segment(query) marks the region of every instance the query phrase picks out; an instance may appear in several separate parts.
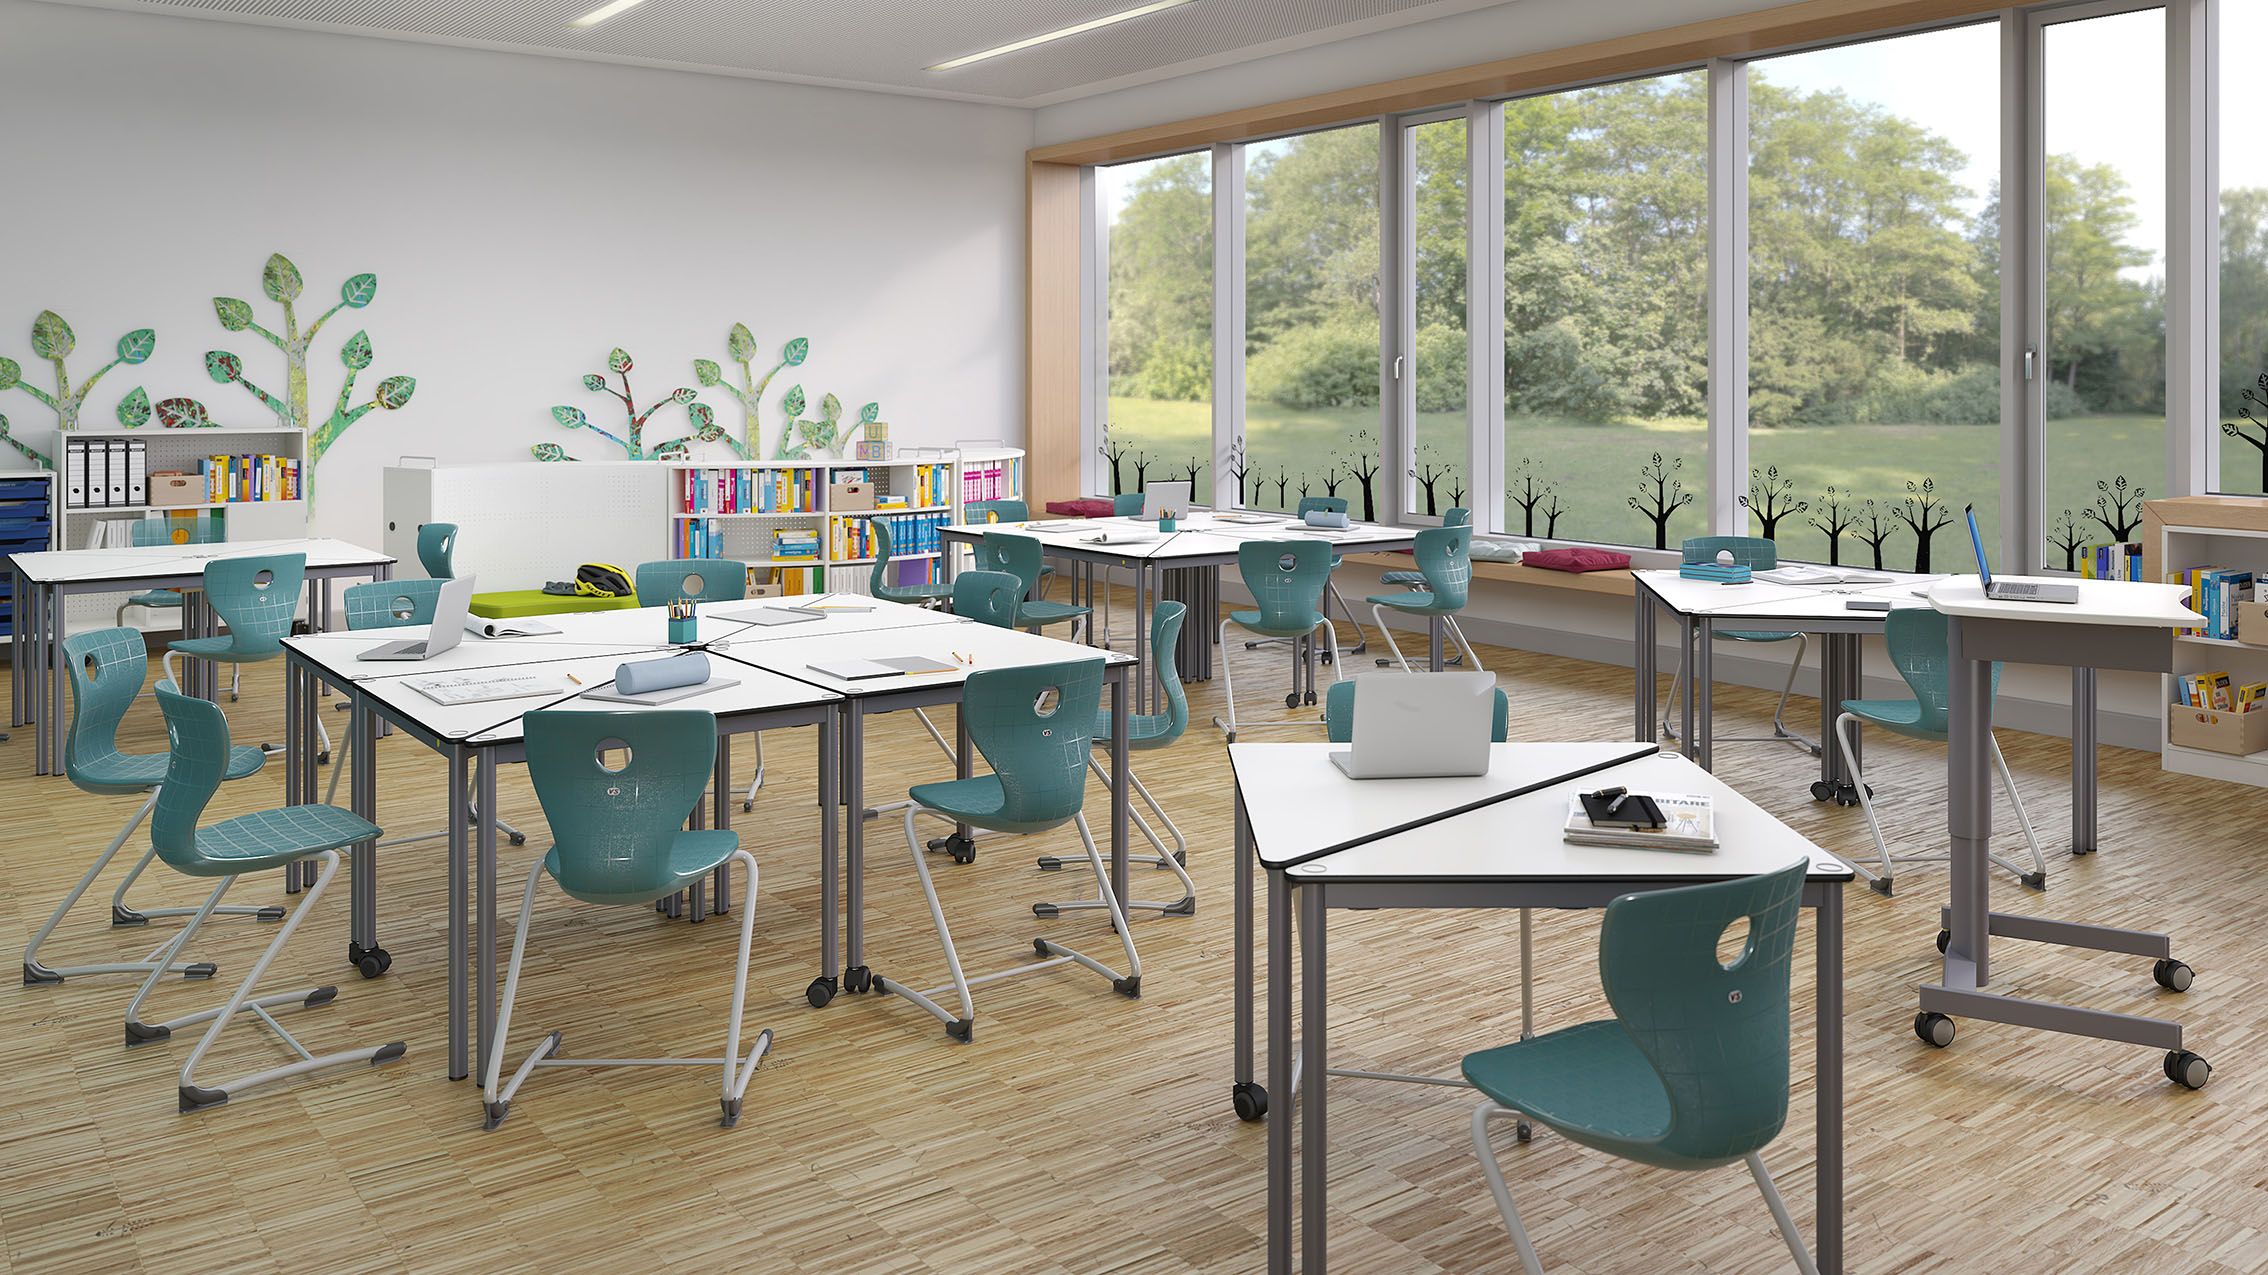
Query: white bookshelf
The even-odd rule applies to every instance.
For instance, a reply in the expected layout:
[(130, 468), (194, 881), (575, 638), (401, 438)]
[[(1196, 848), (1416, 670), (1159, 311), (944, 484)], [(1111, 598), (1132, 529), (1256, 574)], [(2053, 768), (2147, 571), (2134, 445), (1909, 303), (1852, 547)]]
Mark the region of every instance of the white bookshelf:
[[(2252, 570), (2264, 580), (2268, 575), (2268, 511), (2209, 497), (2150, 502), (2152, 516), (2146, 527), (2145, 577), (2159, 581), (2187, 568), (2213, 566)], [(2173, 671), (2161, 678), (2161, 706), (2171, 703), (2179, 675), (2226, 670), (2238, 682), (2268, 681), (2268, 646), (2182, 633), (2174, 640)], [(2161, 766), (2166, 771), (2268, 788), (2268, 751), (2237, 755), (2172, 743), (2166, 713), (2160, 708)], [(2268, 635), (2253, 635), (2255, 641), (2268, 641)]]

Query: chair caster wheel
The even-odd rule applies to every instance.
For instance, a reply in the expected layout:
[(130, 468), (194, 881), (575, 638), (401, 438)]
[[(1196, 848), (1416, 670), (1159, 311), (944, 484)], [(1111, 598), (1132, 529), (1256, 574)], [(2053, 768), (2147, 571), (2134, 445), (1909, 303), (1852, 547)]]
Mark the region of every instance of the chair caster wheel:
[(2212, 1066), (2201, 1056), (2185, 1050), (2168, 1051), (2164, 1063), (2164, 1070), (2168, 1079), (2191, 1090), (2203, 1089), (2212, 1074)]
[(973, 1042), (973, 1020), (955, 1020), (945, 1025), (945, 1031), (949, 1038), (965, 1043)]
[(2047, 887), (2047, 878), (2044, 871), (2019, 875), (2019, 880), (2022, 885), (2035, 891), (2044, 892)]
[(2194, 973), (2191, 967), (2177, 960), (2163, 959), (2156, 962), (2153, 971), (2153, 978), (2161, 987), (2177, 993), (2186, 992), (2193, 983)]
[(1286, 695), (1285, 700), (1285, 705), (1287, 709), (1294, 709), (1299, 706), (1300, 700), (1298, 693), (1294, 692)]
[(1060, 870), (1064, 864), (1060, 858), (1053, 856), (1042, 856), (1036, 859), (1038, 870), (1051, 872)]
[(1232, 1106), (1238, 1118), (1245, 1122), (1255, 1122), (1264, 1118), (1268, 1109), (1268, 1094), (1263, 1086), (1251, 1082), (1240, 1082), (1232, 1085)]
[(1888, 877), (1881, 877), (1869, 881), (1869, 887), (1875, 892), (1885, 897), (1893, 897), (1893, 879)]
[(824, 1008), (830, 1003), (837, 991), (837, 980), (822, 976), (813, 980), (808, 986), (806, 992), (807, 1000), (812, 1008)]
[(971, 838), (957, 832), (944, 837), (931, 840), (926, 844), (929, 850), (946, 852), (956, 864), (967, 864), (973, 862), (976, 856), (976, 848)]
[(1304, 694), (1304, 703), (1308, 706), (1313, 706), (1317, 704), (1318, 700), (1316, 693), (1311, 690)]
[(364, 979), (375, 979), (391, 968), (391, 954), (381, 947), (357, 950), (355, 945), (350, 943), (350, 960)]
[(1034, 916), (1040, 918), (1053, 918), (1059, 915), (1059, 909), (1057, 905), (1050, 903), (1035, 903), (1030, 906)]
[(1953, 1043), (1955, 1032), (1954, 1021), (1944, 1014), (1933, 1011), (1924, 1011), (1916, 1015), (1913, 1026), (1917, 1037), (1925, 1043), (1940, 1049), (1948, 1047)]
[(861, 965), (851, 967), (845, 970), (843, 976), (843, 989), (852, 994), (863, 994), (869, 991), (881, 992), (885, 990), (881, 979), (874, 976), (869, 967)]
[(483, 1127), (484, 1131), (493, 1131), (503, 1123), (508, 1113), (509, 1102), (496, 1102), (494, 1103), (484, 1103), (484, 1116)]
[(737, 1098), (720, 1098), (721, 1117), (719, 1126), (729, 1129), (735, 1126), (741, 1114), (742, 1100)]
[(1936, 948), (1942, 955), (1949, 949), (1950, 934), (1949, 930), (1941, 929), (1936, 935)]
[(1825, 781), (1815, 781), (1810, 786), (1811, 796), (1815, 802), (1825, 802), (1833, 799), (1835, 792), (1834, 786)]
[(1532, 1142), (1534, 1135), (1534, 1128), (1527, 1120), (1517, 1121), (1515, 1127), (1515, 1133), (1516, 1141), (1522, 1144)]

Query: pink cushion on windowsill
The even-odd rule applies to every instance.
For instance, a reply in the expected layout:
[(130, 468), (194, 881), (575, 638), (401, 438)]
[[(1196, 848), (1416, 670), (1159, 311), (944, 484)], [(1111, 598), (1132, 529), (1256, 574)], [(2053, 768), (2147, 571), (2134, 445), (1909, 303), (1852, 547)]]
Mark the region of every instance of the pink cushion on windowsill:
[(1047, 501), (1044, 507), (1046, 512), (1063, 516), (1080, 517), (1108, 517), (1114, 514), (1114, 504), (1109, 498), (1089, 497), (1076, 499)]
[(1631, 561), (1629, 555), (1623, 552), (1591, 548), (1555, 548), (1525, 553), (1521, 559), (1522, 565), (1575, 573), (1629, 568)]

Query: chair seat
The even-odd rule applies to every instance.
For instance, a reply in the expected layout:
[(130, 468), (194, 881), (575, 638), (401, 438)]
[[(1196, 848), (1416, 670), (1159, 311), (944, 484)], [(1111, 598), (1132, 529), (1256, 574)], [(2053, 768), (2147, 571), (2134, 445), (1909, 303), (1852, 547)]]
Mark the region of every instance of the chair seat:
[(1696, 1169), (1732, 1161), (1701, 1162), (1661, 1151), (1657, 1144), (1670, 1131), (1671, 1102), (1656, 1071), (1620, 1022), (1606, 1020), (1583, 1024), (1466, 1056), (1461, 1067), (1466, 1078), (1486, 1096), (1577, 1142), (1633, 1160), (1662, 1167)]
[(1255, 610), (1231, 611), (1229, 619), (1240, 627), (1259, 635), (1270, 637), (1297, 637), (1311, 633), (1321, 622), (1321, 616), (1315, 616), (1306, 626), (1293, 628), (1273, 627), (1263, 624), (1260, 611)]
[(970, 778), (917, 785), (909, 789), (908, 797), (920, 806), (977, 827), (995, 831), (1021, 833), (1043, 831), (1067, 822), (1068, 818), (1035, 822), (1007, 819), (1000, 815), (1006, 804), (1006, 790), (996, 775), (983, 775)]
[(874, 595), (889, 601), (917, 604), (924, 601), (950, 598), (953, 586), (948, 583), (921, 583), (923, 584), (889, 585)]
[(1412, 585), (1424, 583), (1423, 571), (1413, 570), (1392, 570), (1382, 573), (1380, 583), (1387, 585)]
[[(67, 764), (67, 774), (73, 784), (85, 791), (110, 794), (145, 791), (162, 783), (166, 774), (169, 759), (167, 754), (140, 754), (115, 753), (88, 763)], [(244, 778), (260, 770), (267, 758), (259, 747), (233, 746), (222, 778), (229, 780)]]
[(1946, 732), (1929, 730), (1920, 726), (1921, 706), (1917, 700), (1847, 700), (1842, 702), (1842, 710), (1891, 732), (1913, 738), (1943, 742), (1948, 738)]
[(244, 653), (237, 649), (233, 638), (224, 635), (219, 637), (179, 639), (169, 642), (168, 648), (183, 655), (217, 662), (232, 663), (260, 662), (275, 658), (276, 652)]
[[(686, 888), (730, 858), (740, 846), (739, 834), (727, 828), (677, 831), (670, 845), (667, 867), (674, 879), (658, 891), (649, 888), (621, 891), (590, 890), (573, 888), (560, 881), (563, 892), (582, 901), (600, 904), (644, 904)], [(560, 866), (559, 849), (555, 846), (546, 853), (545, 867), (555, 881), (559, 881)]]
[(1017, 626), (1044, 625), (1072, 621), (1089, 615), (1092, 608), (1063, 603), (1042, 600), (1025, 602), (1019, 605), (1016, 614)]
[(1372, 595), (1365, 600), (1370, 603), (1412, 613), (1453, 613), (1461, 610), (1462, 606), (1451, 606), (1441, 601), (1430, 590), (1392, 594)]
[(130, 596), (127, 605), (157, 608), (180, 608), (183, 604), (183, 597), (180, 592), (168, 589), (153, 589)]
[[(1128, 742), (1131, 749), (1165, 747), (1176, 739), (1171, 716), (1166, 714), (1130, 716), (1128, 724)], [(1097, 714), (1092, 734), (1095, 747), (1108, 748), (1111, 742), (1113, 726), (1112, 714), (1107, 710)]]
[(378, 837), (383, 829), (346, 810), (322, 803), (270, 809), (232, 818), (197, 830), (195, 859), (187, 862), (167, 861), (178, 870), (193, 876), (225, 876), (280, 867), (314, 854)]
[(1765, 643), (1792, 640), (1802, 635), (1794, 632), (1766, 631), (1768, 632), (1722, 632), (1714, 635), (1724, 640)]

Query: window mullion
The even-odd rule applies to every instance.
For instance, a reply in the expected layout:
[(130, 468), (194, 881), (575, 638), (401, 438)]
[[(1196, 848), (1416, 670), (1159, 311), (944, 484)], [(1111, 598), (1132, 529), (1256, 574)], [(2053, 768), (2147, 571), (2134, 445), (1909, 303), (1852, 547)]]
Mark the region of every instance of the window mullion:
[(1490, 532), (1505, 531), (1505, 227), (1504, 105), (1500, 102), (1475, 103), (1467, 110), (1467, 225), (1468, 443), (1467, 447), (1468, 499), (1477, 527)]
[[(1212, 147), (1213, 309), (1212, 340), (1212, 440), (1215, 505), (1234, 507), (1242, 505), (1241, 484), (1235, 476), (1235, 454), (1241, 449), (1246, 420), (1245, 207), (1245, 154), (1241, 144), (1220, 144)], [(1236, 493), (1226, 503), (1219, 498), (1223, 483), (1232, 484)]]
[(1711, 534), (1746, 534), (1748, 519), (1740, 498), (1747, 493), (1749, 392), (1748, 273), (1748, 90), (1745, 64), (1717, 58), (1708, 64), (1708, 185), (1707, 190), (1708, 352), (1708, 474), (1706, 498)]

